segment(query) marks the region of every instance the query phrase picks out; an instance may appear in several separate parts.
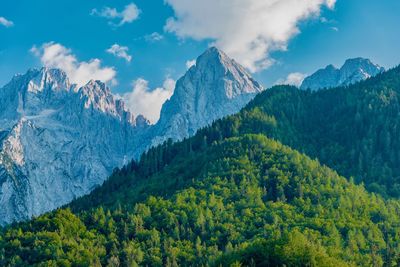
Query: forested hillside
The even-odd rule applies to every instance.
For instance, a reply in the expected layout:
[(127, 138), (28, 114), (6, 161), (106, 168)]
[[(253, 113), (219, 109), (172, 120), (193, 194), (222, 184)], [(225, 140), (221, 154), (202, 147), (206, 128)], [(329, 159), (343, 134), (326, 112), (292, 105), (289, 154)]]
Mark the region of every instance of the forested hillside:
[(353, 180), (358, 184), (363, 183), (369, 191), (378, 193), (385, 197), (400, 198), (400, 66), (375, 77), (348, 87), (342, 87), (314, 92), (299, 90), (295, 87), (285, 86), (276, 86), (260, 94), (240, 113), (215, 122), (213, 126), (198, 134), (212, 140), (218, 140), (243, 134), (263, 134), (295, 149), (302, 152), (339, 172), (339, 174)]
[[(295, 149), (325, 164), (356, 183), (365, 183), (368, 189), (383, 196), (400, 196), (396, 189), (400, 186), (400, 97), (400, 66), (373, 78), (349, 87), (342, 87), (316, 92), (305, 91), (289, 86), (278, 86), (261, 93), (239, 113), (217, 121), (211, 126), (201, 130), (192, 138), (173, 145), (169, 141), (143, 155), (139, 163), (132, 162), (126, 166), (114, 177), (90, 195), (73, 204), (78, 210), (101, 203), (115, 203), (116, 198), (108, 197), (109, 192), (125, 192), (124, 188), (134, 187), (125, 183), (137, 182), (137, 177), (132, 177), (140, 164), (139, 177), (144, 177), (161, 169), (184, 150), (197, 150), (227, 138), (236, 137), (246, 134), (263, 134)], [(128, 174), (129, 178), (120, 178), (120, 173)], [(191, 174), (195, 169), (184, 169)], [(192, 163), (192, 168), (202, 164)], [(81, 205), (85, 200), (90, 202)], [(143, 192), (148, 191), (148, 185)]]
[[(211, 143), (197, 139), (190, 139), (178, 144), (154, 149), (138, 165), (130, 164), (130, 172), (126, 169), (114, 174), (113, 178), (95, 194), (104, 193), (105, 204), (74, 214), (69, 208), (61, 209), (28, 222), (15, 225), (3, 230), (0, 243), (0, 265), (21, 266), (31, 265), (54, 266), (138, 266), (173, 266), (182, 265), (239, 266), (239, 262), (245, 265), (298, 266), (377, 266), (397, 264), (399, 260), (400, 206), (399, 201), (384, 201), (381, 197), (367, 193), (363, 187), (354, 185), (331, 170), (291, 149), (261, 135), (244, 135)], [(83, 208), (91, 202), (89, 197), (74, 204), (74, 208)]]
[[(260, 95), (240, 113), (215, 122), (212, 126), (199, 131), (196, 136), (175, 144), (168, 142), (150, 150), (137, 162), (133, 161), (121, 170), (116, 170), (110, 179), (91, 194), (76, 201), (67, 207), (42, 216), (26, 223), (15, 224), (2, 230), (0, 236), (0, 266), (40, 265), (45, 266), (175, 266), (179, 265), (216, 266), (285, 266), (395, 266), (400, 264), (400, 200), (387, 200), (378, 194), (368, 193), (362, 185), (357, 185), (327, 167), (320, 165), (319, 161), (332, 167), (348, 177), (355, 176), (355, 182), (364, 181), (369, 189), (385, 196), (397, 196), (396, 186), (400, 143), (397, 129), (399, 108), (397, 95), (400, 89), (400, 69), (394, 69), (375, 78), (350, 87), (337, 88), (314, 93), (283, 86), (273, 88)], [(313, 160), (281, 143), (282, 142), (319, 159)]]
[(400, 66), (366, 81), (347, 87), (341, 87), (317, 92), (303, 91), (287, 87), (278, 87), (259, 95), (245, 110), (252, 112), (256, 110), (274, 117), (277, 123), (275, 129), (268, 135), (298, 150), (338, 171), (342, 175), (349, 178), (353, 176), (356, 183), (364, 183), (368, 190), (378, 193), (386, 197), (400, 197)]

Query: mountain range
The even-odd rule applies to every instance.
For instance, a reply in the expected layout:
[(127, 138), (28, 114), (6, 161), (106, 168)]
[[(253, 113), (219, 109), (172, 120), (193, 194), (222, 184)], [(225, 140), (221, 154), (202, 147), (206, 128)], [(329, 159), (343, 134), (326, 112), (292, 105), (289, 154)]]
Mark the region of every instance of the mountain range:
[(149, 149), (138, 158), (116, 170), (101, 186), (66, 206), (27, 222), (17, 223), (0, 230), (0, 265), (9, 266), (47, 265), (60, 266), (189, 266), (195, 263), (204, 266), (397, 266), (400, 256), (400, 202), (399, 198), (400, 134), (400, 66), (355, 84), (317, 91), (303, 90), (290, 86), (276, 86), (260, 93), (239, 112), (217, 120), (191, 137), (175, 143), (168, 141)]
[(133, 158), (137, 158), (150, 147), (161, 143), (168, 139), (179, 140), (191, 136), (200, 128), (204, 127), (217, 119), (237, 112), (263, 89), (240, 65), (216, 48), (211, 48), (198, 58), (196, 63), (177, 83), (174, 95), (162, 108), (160, 120), (156, 125), (150, 125), (142, 115), (135, 117), (126, 109), (122, 100), (116, 99), (106, 85), (98, 81), (91, 81), (81, 88), (69, 82), (67, 75), (61, 70), (44, 68), (37, 70), (29, 70), (25, 75), (17, 75), (7, 85), (0, 89), (0, 192), (0, 226), (15, 221), (25, 220), (64, 205), (74, 199), (90, 192), (105, 181), (115, 167), (121, 167)]
[(301, 89), (305, 89), (318, 90), (324, 88), (330, 88), (350, 85), (366, 79), (377, 75), (385, 70), (384, 68), (376, 64), (372, 63), (369, 59), (361, 58), (355, 58), (346, 60), (343, 66), (339, 69), (332, 65), (328, 65), (326, 68), (318, 70), (313, 74), (305, 78), (300, 87)]
[(115, 167), (122, 166), (134, 154), (135, 138), (141, 130), (149, 126), (141, 116), (136, 118), (125, 109), (123, 102), (115, 99), (108, 88), (100, 81), (91, 81), (80, 89), (70, 83), (65, 73), (56, 69), (44, 68), (40, 70), (30, 70), (26, 74), (15, 76), (10, 83), (0, 90), (0, 101), (1, 105), (0, 116), (1, 125), (0, 166), (0, 223), (3, 224), (30, 218), (63, 205), (75, 198), (88, 193), (105, 179)]

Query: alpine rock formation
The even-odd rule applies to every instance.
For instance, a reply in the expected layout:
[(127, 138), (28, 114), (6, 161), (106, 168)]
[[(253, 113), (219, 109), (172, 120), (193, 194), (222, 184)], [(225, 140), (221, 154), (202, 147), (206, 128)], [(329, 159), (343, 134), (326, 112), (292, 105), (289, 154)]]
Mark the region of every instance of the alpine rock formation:
[(340, 69), (339, 69), (332, 65), (328, 65), (325, 69), (321, 69), (317, 71), (309, 77), (305, 78), (300, 88), (303, 89), (310, 89), (314, 91), (319, 89), (326, 88), (331, 88), (341, 86), (345, 86), (350, 85), (377, 75), (385, 70), (384, 68), (376, 64), (372, 63), (369, 59), (359, 58), (352, 59), (348, 59)]
[(161, 111), (160, 118), (156, 125), (149, 132), (148, 139), (151, 139), (151, 145), (159, 144), (168, 139), (176, 141), (193, 135), (199, 129), (208, 125), (214, 121), (237, 112), (242, 108), (258, 93), (263, 91), (263, 87), (252, 78), (244, 68), (217, 48), (211, 47), (197, 58), (195, 65), (191, 67), (183, 77), (177, 81), (175, 90), (173, 96), (163, 106)]
[(216, 48), (210, 48), (198, 58), (195, 66), (191, 67), (177, 83), (173, 96), (163, 105), (159, 122), (154, 125), (149, 125), (148, 121), (142, 116), (135, 117), (126, 110), (122, 100), (117, 100), (106, 85), (98, 81), (91, 81), (81, 88), (70, 83), (65, 73), (57, 69), (30, 70), (24, 75), (16, 75), (12, 81), (0, 90), (0, 206), (0, 225), (28, 219), (66, 204), (75, 198), (90, 192), (107, 178), (116, 167), (120, 167), (129, 160), (139, 157), (147, 149), (168, 139), (176, 141), (191, 136), (199, 129), (225, 116), (236, 113), (248, 103), (255, 95), (263, 90), (262, 86), (252, 79), (243, 67)]
[(38, 215), (67, 203), (73, 199), (88, 193), (103, 182), (115, 167), (121, 166), (134, 155), (135, 142), (137, 134), (149, 125), (142, 116), (135, 118), (126, 110), (122, 101), (115, 99), (106, 85), (98, 81), (91, 81), (81, 88), (71, 84), (65, 73), (57, 69), (44, 68), (40, 70), (30, 70), (24, 75), (16, 75), (10, 83), (0, 89), (0, 225), (29, 218)]

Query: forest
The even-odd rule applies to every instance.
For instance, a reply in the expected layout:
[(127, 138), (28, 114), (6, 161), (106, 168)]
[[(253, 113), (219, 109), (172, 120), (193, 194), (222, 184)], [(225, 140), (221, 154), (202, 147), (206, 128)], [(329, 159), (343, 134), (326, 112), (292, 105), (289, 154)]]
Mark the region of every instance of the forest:
[(0, 266), (275, 266), (398, 266), (400, 262), (400, 154), (399, 116), (400, 68), (396, 68), (376, 77), (352, 86), (311, 92), (288, 86), (278, 86), (267, 90), (259, 95), (239, 113), (217, 121), (190, 138), (177, 143), (170, 141), (149, 150), (137, 161), (133, 160), (121, 169), (116, 169), (109, 179), (89, 195), (76, 200), (69, 205), (27, 222), (17, 223), (0, 230)]

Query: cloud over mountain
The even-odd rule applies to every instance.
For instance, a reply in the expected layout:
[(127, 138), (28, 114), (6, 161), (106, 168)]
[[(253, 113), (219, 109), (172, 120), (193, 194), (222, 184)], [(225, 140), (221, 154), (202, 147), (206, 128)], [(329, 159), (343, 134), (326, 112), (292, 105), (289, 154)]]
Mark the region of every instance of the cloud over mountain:
[(30, 51), (39, 58), (42, 64), (47, 67), (58, 68), (66, 72), (71, 81), (72, 82), (82, 86), (90, 80), (99, 80), (103, 82), (110, 82), (115, 83), (116, 70), (112, 67), (105, 67), (101, 66), (101, 60), (96, 58), (86, 61), (79, 61), (72, 51), (59, 43), (49, 42), (51, 43), (45, 43), (39, 47), (33, 46)]
[(280, 79), (274, 84), (279, 85), (293, 85), (299, 87), (302, 83), (306, 76), (305, 74), (297, 72), (293, 72), (295, 73), (291, 73), (284, 79)]
[(164, 81), (163, 86), (158, 88), (154, 89), (149, 88), (148, 81), (140, 78), (133, 82), (133, 87), (131, 92), (126, 93), (122, 96), (127, 106), (132, 113), (136, 115), (141, 114), (145, 117), (150, 120), (151, 123), (154, 123), (158, 121), (160, 115), (160, 111), (165, 101), (169, 99), (172, 95), (174, 91), (175, 87), (175, 80), (168, 78)]
[[(175, 16), (168, 19), (165, 26), (165, 30), (173, 33), (182, 38), (192, 38), (196, 40), (212, 40), (212, 44), (220, 48), (251, 71), (255, 72), (266, 68), (275, 62), (270, 55), (272, 51), (282, 51), (287, 49), (288, 41), (300, 31), (298, 26), (300, 22), (308, 19), (318, 17), (323, 7), (334, 8), (336, 0), (233, 0), (229, 1), (223, 0), (205, 0), (201, 1), (187, 0), (165, 0), (173, 8)], [(207, 14), (205, 19), (204, 14)]]

